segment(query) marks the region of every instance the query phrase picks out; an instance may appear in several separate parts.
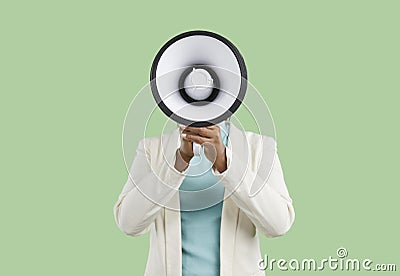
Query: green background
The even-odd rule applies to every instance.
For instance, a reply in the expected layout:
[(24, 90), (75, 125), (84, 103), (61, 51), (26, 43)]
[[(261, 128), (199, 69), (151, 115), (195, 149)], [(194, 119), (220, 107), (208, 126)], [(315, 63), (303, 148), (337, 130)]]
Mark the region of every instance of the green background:
[[(122, 157), (121, 139), (124, 116), (133, 97), (148, 81), (150, 66), (155, 54), (163, 43), (176, 34), (193, 29), (211, 30), (226, 36), (238, 46), (246, 61), (250, 81), (263, 95), (269, 106), (276, 125), (278, 148), (288, 188), (294, 201), (296, 220), (292, 228), (285, 236), (274, 239), (261, 238), (262, 253), (274, 258), (324, 258), (335, 255), (338, 247), (344, 246), (353, 258), (370, 258), (376, 263), (396, 263), (399, 267), (399, 168), (399, 110), (399, 1), (158, 1), (1, 1), (0, 8), (1, 175), (0, 208), (2, 222), (0, 275), (142, 275), (147, 257), (149, 235), (134, 238), (126, 236), (115, 225), (112, 208), (128, 176)], [(291, 272), (306, 276), (310, 272)], [(274, 271), (268, 275), (277, 275), (284, 272)]]

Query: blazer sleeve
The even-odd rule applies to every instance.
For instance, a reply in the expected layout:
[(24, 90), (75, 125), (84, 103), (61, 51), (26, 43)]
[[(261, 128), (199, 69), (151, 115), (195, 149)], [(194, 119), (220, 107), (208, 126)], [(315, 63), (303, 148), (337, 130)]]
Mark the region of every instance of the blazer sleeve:
[(128, 178), (113, 208), (115, 221), (121, 231), (128, 235), (137, 236), (146, 233), (163, 207), (172, 197), (176, 193), (185, 176), (185, 172), (180, 172), (173, 168), (168, 163), (174, 162), (175, 156), (171, 156), (169, 162), (158, 162), (162, 164), (156, 168), (152, 168), (152, 163), (150, 151), (158, 145), (151, 145), (148, 139), (144, 139), (139, 142), (134, 160), (129, 172)]
[[(254, 169), (253, 166), (248, 166), (247, 162), (237, 155), (236, 152), (227, 147), (226, 149), (227, 163), (227, 170), (222, 173), (215, 171), (214, 173), (224, 186), (232, 192), (231, 198), (242, 211), (246, 214), (256, 227), (260, 231), (267, 237), (274, 237), (283, 235), (289, 230), (293, 223), (295, 218), (295, 214), (291, 198), (286, 186), (280, 161), (276, 150), (272, 150), (270, 146), (272, 142), (275, 149), (276, 149), (276, 144), (272, 137), (265, 137), (267, 142), (264, 141), (264, 148), (261, 154), (271, 154), (271, 152), (275, 155), (273, 159), (272, 166), (261, 163), (258, 170)], [(250, 193), (252, 184), (262, 188), (254, 196)], [(248, 162), (253, 162), (257, 149), (254, 149), (251, 157)]]

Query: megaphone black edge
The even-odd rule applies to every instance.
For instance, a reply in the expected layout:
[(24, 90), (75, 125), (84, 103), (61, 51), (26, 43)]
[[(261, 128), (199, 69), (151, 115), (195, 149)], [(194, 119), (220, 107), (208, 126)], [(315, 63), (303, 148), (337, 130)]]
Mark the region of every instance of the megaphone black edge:
[[(153, 61), (150, 72), (150, 85), (154, 99), (155, 99), (159, 107), (167, 116), (181, 124), (188, 125), (195, 127), (204, 127), (217, 124), (225, 120), (233, 114), (238, 109), (244, 98), (247, 87), (247, 71), (244, 59), (235, 45), (226, 38), (216, 33), (202, 30), (195, 30), (191, 31), (188, 31), (177, 35), (168, 41), (160, 48)], [(167, 48), (177, 41), (184, 38), (196, 35), (209, 36), (219, 40), (229, 47), (235, 56), (238, 62), (241, 74), (241, 83), (239, 92), (237, 98), (230, 108), (223, 114), (216, 118), (206, 121), (191, 121), (174, 114), (164, 103), (160, 97), (158, 91), (155, 81), (156, 77), (156, 71), (160, 58)]]

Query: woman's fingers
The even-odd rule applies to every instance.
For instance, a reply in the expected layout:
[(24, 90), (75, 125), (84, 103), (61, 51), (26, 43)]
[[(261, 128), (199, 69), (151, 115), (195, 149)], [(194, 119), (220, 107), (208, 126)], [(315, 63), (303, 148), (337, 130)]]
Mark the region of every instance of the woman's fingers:
[(209, 142), (210, 144), (211, 140), (211, 139), (194, 134), (189, 134), (183, 133), (182, 136), (183, 139), (187, 141), (193, 142), (202, 145), (204, 143)]
[(198, 127), (185, 127), (183, 128), (181, 127), (182, 132), (188, 134), (192, 134), (208, 138), (212, 138), (218, 135), (219, 133), (219, 126), (211, 128), (205, 127), (196, 128)]
[(184, 141), (191, 142), (191, 140), (187, 138), (187, 135), (189, 134), (183, 133), (182, 132), (181, 136)]
[(220, 127), (217, 125), (212, 125), (205, 127), (212, 130), (218, 129), (218, 131)]

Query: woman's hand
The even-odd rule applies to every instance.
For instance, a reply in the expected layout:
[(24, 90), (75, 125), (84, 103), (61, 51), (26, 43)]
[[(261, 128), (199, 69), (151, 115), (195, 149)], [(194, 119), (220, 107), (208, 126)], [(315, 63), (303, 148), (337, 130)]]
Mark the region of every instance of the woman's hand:
[(179, 149), (177, 149), (176, 155), (175, 168), (179, 171), (181, 172), (185, 170), (188, 166), (191, 159), (194, 155), (192, 142), (185, 140), (183, 136), (183, 131), (182, 131), (184, 127), (180, 127), (180, 134), (181, 144)]
[(180, 150), (182, 158), (189, 157), (189, 162), (193, 155), (193, 149), (192, 142), (202, 145), (204, 148), (204, 153), (208, 160), (213, 163), (213, 168), (218, 170), (221, 173), (227, 169), (225, 149), (225, 146), (222, 141), (220, 134), (220, 127), (217, 125), (212, 125), (212, 126), (196, 128), (198, 127), (192, 127), (180, 126), (181, 132), (181, 137), (182, 141)]
[(184, 130), (185, 126), (180, 126), (180, 129), (181, 145), (179, 149), (179, 152), (183, 159), (185, 161), (188, 163), (194, 155), (193, 150), (193, 146), (192, 142), (186, 139), (185, 140), (186, 135), (183, 130)]

